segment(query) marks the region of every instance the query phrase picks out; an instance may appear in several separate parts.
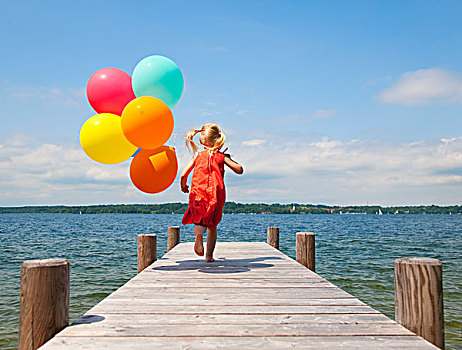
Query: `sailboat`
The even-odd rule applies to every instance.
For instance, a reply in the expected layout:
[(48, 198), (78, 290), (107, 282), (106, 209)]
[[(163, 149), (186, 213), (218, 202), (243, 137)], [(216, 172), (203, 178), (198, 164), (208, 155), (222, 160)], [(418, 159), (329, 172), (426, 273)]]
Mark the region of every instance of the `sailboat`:
[(380, 208), (378, 210), (378, 215), (383, 215), (383, 214)]

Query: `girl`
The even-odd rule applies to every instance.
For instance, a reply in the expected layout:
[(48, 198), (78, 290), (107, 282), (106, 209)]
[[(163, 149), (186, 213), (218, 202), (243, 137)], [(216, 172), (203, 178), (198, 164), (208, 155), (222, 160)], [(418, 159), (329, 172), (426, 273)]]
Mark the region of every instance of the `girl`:
[[(183, 171), (180, 178), (181, 190), (185, 193), (189, 193), (189, 187), (186, 182), (190, 172), (194, 169), (191, 184), (191, 190), (189, 196), (189, 205), (182, 219), (182, 224), (195, 224), (194, 232), (195, 238), (194, 250), (197, 255), (204, 256), (203, 237), (204, 233), (208, 228), (207, 243), (206, 262), (213, 262), (213, 252), (215, 247), (217, 236), (217, 225), (221, 221), (223, 207), (225, 203), (224, 168), (224, 163), (237, 174), (243, 174), (243, 167), (239, 164), (231, 159), (230, 156), (219, 151), (225, 142), (226, 137), (221, 131), (218, 125), (210, 123), (205, 125), (199, 130), (192, 130), (188, 133), (186, 143), (188, 149), (192, 148), (194, 155)], [(193, 137), (200, 132), (200, 143), (204, 146), (205, 150), (200, 152), (193, 140)]]

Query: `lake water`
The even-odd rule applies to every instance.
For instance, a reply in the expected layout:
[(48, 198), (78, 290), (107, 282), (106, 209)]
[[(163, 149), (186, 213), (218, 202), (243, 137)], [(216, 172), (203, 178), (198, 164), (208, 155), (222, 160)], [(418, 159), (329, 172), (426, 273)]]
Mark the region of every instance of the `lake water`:
[[(295, 233), (299, 231), (311, 231), (316, 233), (316, 272), (348, 292), (390, 317), (394, 319), (394, 280), (393, 269), (395, 257), (422, 256), (440, 259), (443, 264), (443, 280), (446, 345), (448, 349), (462, 349), (462, 216), (450, 215), (225, 215), (219, 227), (219, 241), (266, 241), (266, 226), (280, 226), (280, 250), (295, 259)], [(181, 241), (193, 241), (192, 226), (185, 227), (180, 225), (181, 215), (106, 214), (100, 215), (12, 214), (1, 214), (0, 219), (0, 277), (0, 348), (12, 349), (17, 347), (19, 311), (20, 265), (24, 260), (63, 257), (71, 262), (71, 286), (70, 317), (72, 321), (89, 309), (136, 274), (137, 266), (137, 235), (143, 233), (156, 233), (158, 237), (158, 257), (166, 253), (167, 226), (181, 226)]]

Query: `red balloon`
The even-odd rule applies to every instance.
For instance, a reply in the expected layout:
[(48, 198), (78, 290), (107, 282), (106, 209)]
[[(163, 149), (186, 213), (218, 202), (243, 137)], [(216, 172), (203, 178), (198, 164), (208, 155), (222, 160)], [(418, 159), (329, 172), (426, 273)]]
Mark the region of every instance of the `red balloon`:
[(112, 113), (120, 116), (125, 106), (132, 100), (136, 98), (132, 89), (131, 76), (122, 70), (115, 68), (102, 68), (91, 75), (86, 86), (87, 97), (90, 104), (97, 113)]

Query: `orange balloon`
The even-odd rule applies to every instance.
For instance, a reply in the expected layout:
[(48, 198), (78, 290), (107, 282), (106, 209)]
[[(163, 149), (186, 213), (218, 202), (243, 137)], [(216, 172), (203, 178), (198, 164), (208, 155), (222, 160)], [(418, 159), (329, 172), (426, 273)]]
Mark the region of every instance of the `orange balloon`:
[(169, 107), (161, 100), (155, 97), (149, 96), (143, 96), (135, 99), (127, 104), (122, 113), (122, 130), (126, 138), (134, 145), (145, 150), (158, 148), (164, 144), (170, 137), (173, 131), (174, 125), (173, 115)]
[(178, 165), (174, 147), (162, 146), (153, 150), (140, 150), (135, 156), (130, 165), (130, 177), (134, 185), (140, 190), (147, 193), (158, 193), (163, 191), (171, 185), (175, 179), (178, 169)]

